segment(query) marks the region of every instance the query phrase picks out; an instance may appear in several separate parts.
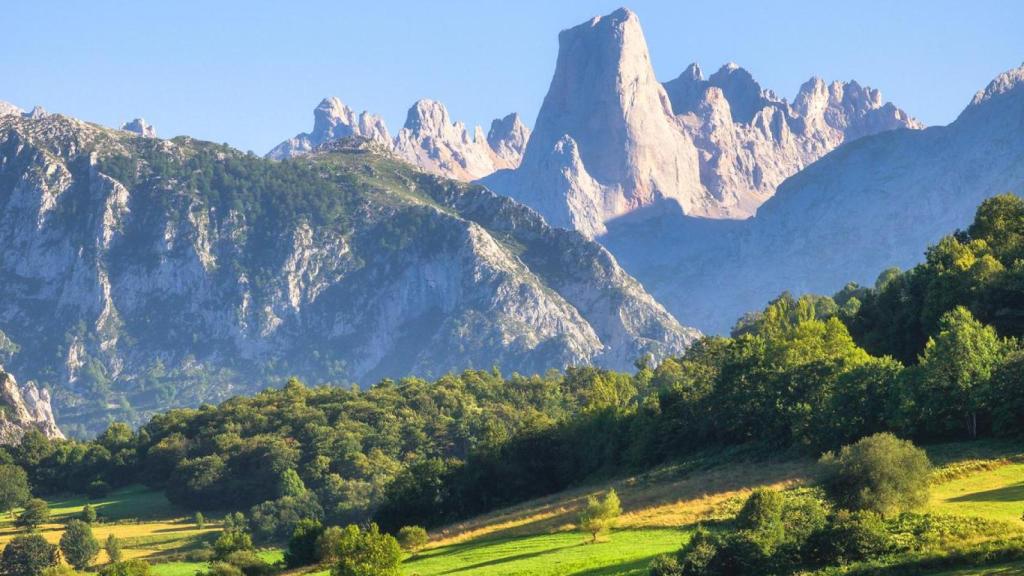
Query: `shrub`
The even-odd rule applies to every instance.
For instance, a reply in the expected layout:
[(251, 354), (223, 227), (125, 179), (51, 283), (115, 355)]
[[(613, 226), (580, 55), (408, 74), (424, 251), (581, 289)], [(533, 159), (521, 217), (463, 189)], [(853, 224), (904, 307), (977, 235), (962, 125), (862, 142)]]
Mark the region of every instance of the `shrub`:
[(222, 559), (234, 552), (242, 550), (251, 550), (253, 546), (252, 540), (248, 533), (239, 528), (228, 528), (223, 531), (214, 544), (214, 551), (217, 558)]
[(94, 535), (90, 526), (81, 520), (71, 520), (67, 525), (65, 530), (60, 539), (60, 548), (66, 560), (77, 569), (82, 570), (89, 566), (99, 553), (100, 546)]
[(683, 573), (678, 559), (674, 556), (666, 554), (662, 554), (654, 558), (649, 566), (649, 576), (682, 576)]
[(151, 567), (149, 563), (140, 559), (134, 559), (125, 561), (113, 563), (103, 567), (99, 572), (100, 576), (150, 576), (151, 572)]
[(316, 559), (322, 564), (332, 564), (336, 562), (340, 559), (340, 552), (345, 533), (341, 527), (335, 526), (331, 526), (326, 528), (318, 538), (316, 544)]
[(79, 519), (87, 524), (93, 524), (97, 519), (97, 514), (94, 508), (90, 504), (86, 503), (81, 512), (79, 516)]
[(339, 559), (332, 569), (331, 576), (398, 576), (402, 553), (397, 541), (390, 535), (381, 533), (376, 524), (371, 524), (366, 530), (361, 530), (358, 526), (350, 525), (343, 529), (338, 555)]
[(194, 516), (194, 522), (198, 530), (202, 530), (205, 528), (206, 520), (204, 515), (200, 512), (196, 512)]
[(879, 433), (862, 439), (855, 443), (842, 448), (838, 456), (828, 454), (821, 460), (827, 469), (824, 485), (827, 492), (839, 507), (855, 510), (873, 510), (883, 515), (912, 509), (927, 502), (929, 491), (929, 477), (931, 465), (925, 452), (908, 441), (899, 439), (890, 433)]
[(785, 498), (782, 494), (774, 490), (758, 489), (751, 494), (737, 516), (736, 523), (738, 530), (750, 532), (750, 537), (755, 538), (760, 541), (764, 549), (771, 551), (782, 541), (784, 534), (782, 515)]
[(679, 552), (678, 564), (681, 576), (698, 576), (706, 573), (713, 560), (718, 553), (721, 546), (721, 539), (703, 527), (698, 527), (688, 543)]
[(30, 530), (34, 530), (49, 520), (50, 516), (50, 512), (47, 504), (43, 499), (33, 498), (26, 503), (24, 508), (15, 521), (16, 526)]
[(224, 557), (225, 562), (237, 568), (246, 576), (266, 576), (273, 571), (273, 567), (267, 563), (252, 550), (240, 550), (231, 553)]
[(122, 553), (119, 540), (112, 532), (108, 536), (105, 542), (104, 547), (110, 563), (119, 563), (122, 559)]
[(237, 567), (225, 562), (213, 562), (210, 566), (209, 570), (205, 573), (205, 576), (243, 576), (242, 571)]
[(877, 558), (887, 552), (890, 546), (890, 536), (880, 515), (872, 511), (849, 512), (844, 510), (836, 513), (827, 526), (811, 535), (807, 541), (806, 556), (809, 560), (825, 565), (840, 565)]
[(79, 576), (79, 573), (71, 566), (64, 564), (58, 564), (45, 568), (40, 574), (40, 576)]
[(37, 534), (32, 534), (14, 537), (6, 546), (0, 559), (0, 568), (5, 576), (37, 576), (46, 568), (57, 565), (59, 561), (59, 556), (57, 546), (49, 543), (41, 536)]
[(400, 545), (404, 550), (412, 552), (417, 551), (428, 543), (429, 539), (428, 533), (423, 527), (417, 526), (404, 526), (398, 531), (397, 539)]

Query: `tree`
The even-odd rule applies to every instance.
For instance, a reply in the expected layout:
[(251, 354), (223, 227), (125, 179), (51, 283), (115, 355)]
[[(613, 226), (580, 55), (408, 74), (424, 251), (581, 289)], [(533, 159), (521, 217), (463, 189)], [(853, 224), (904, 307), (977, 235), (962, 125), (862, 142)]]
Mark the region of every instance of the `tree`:
[(736, 523), (740, 530), (748, 531), (754, 537), (758, 539), (767, 550), (771, 551), (784, 538), (783, 511), (785, 498), (780, 492), (766, 489), (757, 489), (750, 495), (737, 516)]
[(60, 540), (60, 548), (66, 560), (77, 569), (82, 570), (88, 567), (99, 553), (100, 546), (93, 533), (90, 525), (80, 520), (70, 520)]
[(930, 428), (941, 431), (952, 426), (963, 426), (970, 437), (976, 437), (978, 432), (978, 412), (986, 407), (983, 401), (993, 372), (1006, 348), (992, 327), (987, 326), (976, 320), (966, 308), (959, 306), (941, 316), (938, 335), (928, 341), (920, 361), (924, 389), (919, 394), (922, 405), (926, 407), (930, 418), (940, 420), (928, 423)]
[(198, 530), (202, 530), (205, 528), (205, 524), (206, 520), (204, 515), (200, 512), (196, 512), (194, 516), (194, 522)]
[(402, 553), (400, 546), (394, 537), (380, 532), (376, 524), (372, 523), (365, 531), (354, 525), (348, 525), (343, 529), (338, 552), (339, 559), (330, 572), (332, 576), (398, 576)]
[(80, 515), (80, 520), (86, 523), (91, 525), (95, 522), (97, 518), (97, 514), (94, 508), (90, 504), (86, 503), (83, 508)]
[(606, 533), (612, 529), (621, 511), (620, 501), (614, 489), (611, 489), (603, 499), (593, 496), (588, 497), (587, 503), (580, 514), (579, 521), (580, 528), (592, 536), (592, 542), (596, 542), (599, 535)]
[(4, 576), (37, 576), (48, 567), (58, 565), (59, 557), (57, 546), (49, 543), (41, 535), (35, 534), (17, 536), (10, 541), (4, 549), (0, 563)]
[(13, 515), (14, 508), (23, 505), (31, 496), (27, 475), (21, 467), (10, 464), (0, 464), (0, 513), (9, 512)]
[(320, 522), (314, 519), (303, 519), (297, 523), (289, 540), (287, 549), (285, 553), (285, 562), (288, 567), (292, 568), (314, 564), (317, 560), (317, 542), (325, 530)]
[(22, 512), (18, 516), (15, 522), (16, 526), (33, 531), (41, 525), (47, 522), (50, 516), (50, 512), (47, 504), (43, 499), (33, 498), (26, 503)]
[(316, 559), (322, 564), (329, 565), (339, 562), (342, 544), (345, 537), (345, 530), (338, 526), (331, 526), (326, 528), (318, 538), (316, 544)]
[(885, 515), (890, 513), (910, 510), (927, 502), (929, 495), (929, 478), (931, 465), (926, 453), (909, 441), (900, 439), (890, 433), (879, 433), (862, 439), (852, 445), (844, 446), (838, 455), (826, 454), (821, 461), (827, 467), (824, 483), (826, 491), (839, 507), (854, 510), (870, 510)]
[(428, 533), (423, 527), (417, 526), (404, 526), (398, 531), (397, 540), (403, 549), (410, 552), (415, 552), (428, 543), (429, 539)]
[(302, 480), (296, 471), (290, 468), (284, 471), (281, 476), (280, 497), (297, 497), (306, 494), (306, 488)]
[(107, 538), (104, 545), (104, 548), (106, 552), (110, 563), (118, 563), (122, 561), (122, 553), (119, 540), (112, 532)]

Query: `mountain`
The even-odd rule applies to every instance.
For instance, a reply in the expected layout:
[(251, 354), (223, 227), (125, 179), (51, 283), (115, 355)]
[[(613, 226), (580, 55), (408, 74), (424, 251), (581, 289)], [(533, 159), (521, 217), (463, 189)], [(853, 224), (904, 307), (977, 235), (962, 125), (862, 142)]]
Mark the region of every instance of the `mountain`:
[(884, 102), (879, 91), (852, 81), (827, 84), (820, 78), (812, 78), (802, 85), (792, 105), (760, 86), (749, 72), (730, 62), (705, 80), (698, 65), (692, 64), (677, 78), (664, 84), (674, 110), (683, 128), (698, 148), (701, 182), (718, 204), (722, 213), (731, 218), (746, 218), (756, 213), (759, 206), (773, 195), (781, 182), (843, 143), (880, 132), (904, 128), (919, 129), (924, 126), (893, 104)]
[(31, 382), (24, 386), (19, 386), (14, 377), (0, 366), (0, 445), (17, 445), (27, 431), (34, 428), (40, 431), (47, 437), (52, 439), (65, 438), (58, 427), (53, 414), (49, 392), (39, 388)]
[(679, 77), (662, 85), (655, 77), (638, 16), (622, 9), (560, 33), (556, 69), (522, 162), (518, 169), (499, 172), (482, 180), (487, 186), (536, 208), (552, 225), (576, 229), (589, 236), (603, 235), (608, 221), (635, 212), (646, 213), (659, 204), (692, 216), (739, 219), (750, 217), (784, 179), (844, 142), (884, 130), (923, 127), (903, 111), (883, 101), (879, 92), (852, 82), (826, 84), (816, 77), (803, 86), (793, 105), (760, 87), (748, 71), (729, 63), (706, 80), (696, 64), (689, 66)]
[(668, 215), (642, 220), (626, 218), (612, 225), (603, 241), (628, 271), (639, 279), (672, 313), (710, 332), (725, 332), (742, 313), (755, 309), (782, 291), (832, 293), (851, 281), (871, 285), (879, 271), (894, 266), (906, 268), (921, 261), (923, 250), (949, 232), (969, 224), (981, 200), (1004, 192), (1024, 193), (1024, 71), (1023, 67), (1003, 73), (977, 94), (952, 125), (925, 129), (887, 131), (846, 143), (782, 183), (777, 193), (758, 210), (757, 216), (745, 221), (714, 221)]
[(677, 125), (667, 93), (655, 77), (638, 17), (624, 8), (559, 33), (559, 51), (554, 76), (543, 103), (521, 165), (516, 170), (497, 173), (481, 181), (489, 187), (538, 209), (552, 225), (580, 230), (588, 236), (604, 232), (604, 221), (665, 199), (673, 199), (689, 213), (708, 214), (717, 212), (714, 202), (699, 185), (697, 150)]
[(218, 400), (294, 374), (311, 382), (362, 383), (414, 373), (431, 377), (469, 366), (532, 373), (584, 362), (622, 368), (647, 353), (659, 358), (682, 351), (699, 333), (680, 325), (599, 245), (574, 232), (550, 228), (534, 211), (482, 188), (425, 174), (403, 162), (378, 141), (352, 138), (321, 144), (318, 152), (280, 163), (185, 137), (167, 141), (104, 128), (59, 115), (0, 117), (0, 327), (21, 349), (8, 364), (21, 374), (54, 389), (56, 407), (67, 432), (95, 431), (110, 416), (136, 421), (155, 409)]
[(266, 155), (270, 158), (279, 160), (306, 154), (325, 144), (352, 136), (358, 136), (372, 140), (393, 151), (400, 157), (429, 173), (464, 181), (474, 180), (499, 170), (518, 166), (531, 132), (515, 113), (493, 121), (487, 136), (478, 125), (471, 135), (463, 123), (452, 121), (445, 106), (439, 102), (425, 99), (415, 103), (408, 112), (406, 123), (392, 141), (382, 118), (364, 111), (358, 115), (335, 97), (323, 100), (314, 111), (314, 127), (312, 132), (300, 134), (278, 145)]

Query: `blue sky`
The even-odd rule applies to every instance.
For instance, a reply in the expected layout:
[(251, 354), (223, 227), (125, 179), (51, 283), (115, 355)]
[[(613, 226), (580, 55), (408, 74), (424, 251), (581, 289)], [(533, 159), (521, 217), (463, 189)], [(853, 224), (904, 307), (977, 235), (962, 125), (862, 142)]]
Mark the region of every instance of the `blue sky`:
[[(0, 61), (0, 98), (26, 108), (36, 104), (108, 126), (142, 115), (165, 137), (187, 134), (263, 153), (282, 139), (312, 127), (312, 109), (323, 96), (336, 95), (357, 110), (368, 109), (384, 116), (392, 133), (400, 127), (410, 104), (427, 96), (445, 102), (454, 118), (486, 126), (492, 118), (517, 110), (532, 125), (554, 68), (558, 31), (615, 9), (623, 2), (550, 0), (488, 1), (195, 1), (151, 2), (7, 0), (2, 11), (5, 22)], [(659, 79), (668, 80), (697, 60), (708, 74), (729, 60), (748, 68), (763, 85), (790, 99), (811, 74), (830, 79), (854, 79), (881, 89), (885, 96), (928, 124), (950, 123), (973, 95), (998, 73), (1024, 63), (1024, 3), (1009, 1), (968, 2), (903, 0), (761, 2), (636, 0), (626, 3), (641, 19)]]

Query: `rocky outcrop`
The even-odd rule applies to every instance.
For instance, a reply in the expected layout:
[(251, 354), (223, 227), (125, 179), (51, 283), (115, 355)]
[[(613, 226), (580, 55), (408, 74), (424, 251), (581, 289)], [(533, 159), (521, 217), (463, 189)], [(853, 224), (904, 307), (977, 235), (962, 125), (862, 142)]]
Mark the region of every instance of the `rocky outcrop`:
[[(1024, 69), (1006, 71), (980, 92), (952, 125), (921, 130), (890, 130), (845, 144), (783, 182), (752, 219), (736, 222), (667, 217), (655, 223), (621, 222), (602, 240), (633, 275), (675, 314), (709, 332), (726, 332), (741, 314), (757, 309), (782, 292), (832, 294), (851, 281), (872, 286), (877, 274), (893, 265), (906, 269), (921, 261), (925, 248), (970, 223), (979, 204), (987, 197), (1008, 192), (1024, 194)], [(867, 99), (882, 118), (894, 117), (893, 110), (880, 105), (877, 93), (854, 87), (833, 85), (823, 92), (819, 83), (811, 83), (799, 105), (808, 119), (814, 118), (835, 130), (871, 126), (873, 113), (848, 112), (865, 109), (859, 104), (846, 106)]]
[(397, 160), (378, 143), (352, 136), (320, 144), (317, 154), (300, 156), (285, 165), (193, 139), (153, 140), (55, 115), (36, 120), (13, 115), (0, 118), (0, 259), (0, 327), (22, 346), (10, 365), (22, 376), (50, 382), (58, 391), (63, 425), (94, 432), (111, 416), (137, 421), (155, 410), (220, 400), (236, 393), (253, 392), (295, 374), (311, 383), (372, 383), (381, 377), (434, 376), (470, 367), (532, 373), (581, 363), (627, 369), (637, 357), (679, 354), (699, 333), (678, 324), (601, 246), (571, 231), (552, 228), (533, 210), (483, 188), (433, 176)]
[(892, 104), (884, 102), (879, 92), (854, 82), (828, 84), (815, 77), (803, 85), (792, 105), (759, 85), (748, 71), (731, 62), (705, 80), (698, 65), (692, 64), (677, 78), (664, 84), (681, 124), (699, 149), (701, 181), (728, 217), (745, 218), (753, 215), (761, 204), (773, 195), (781, 182), (845, 142), (880, 132), (903, 128), (919, 129), (922, 125)]
[(0, 366), (0, 445), (15, 445), (19, 443), (25, 432), (31, 429), (37, 429), (47, 437), (53, 439), (63, 439), (64, 435), (57, 426), (51, 406), (50, 394), (47, 390), (38, 388), (33, 381), (24, 386), (19, 386), (14, 377)]
[(742, 219), (751, 216), (785, 179), (846, 141), (894, 128), (917, 128), (921, 125), (894, 106), (883, 102), (878, 92), (852, 82), (827, 85), (815, 79), (803, 87), (793, 106), (760, 86), (747, 70), (730, 63), (705, 79), (698, 65), (691, 64), (679, 77), (662, 85), (655, 80), (638, 18), (626, 9), (561, 32), (557, 67), (520, 168), (494, 174), (482, 182), (537, 209), (554, 225), (577, 229), (590, 237), (603, 234), (609, 221), (627, 214), (657, 215), (665, 211), (653, 207), (678, 205), (685, 214), (701, 217)]
[(431, 100), (420, 100), (409, 109), (405, 125), (392, 141), (383, 120), (365, 111), (358, 116), (334, 96), (322, 101), (314, 112), (315, 119), (313, 132), (301, 134), (280, 144), (268, 153), (267, 157), (278, 160), (307, 154), (330, 143), (353, 137), (368, 139), (394, 152), (399, 157), (429, 173), (464, 181), (474, 180), (500, 169), (518, 167), (531, 132), (515, 113), (494, 121), (485, 138), (480, 127), (476, 127), (471, 134), (463, 123), (452, 121), (444, 104)]
[(529, 138), (529, 131), (514, 114), (493, 122), (489, 133), (485, 139), (481, 128), (477, 126), (471, 135), (463, 123), (452, 121), (445, 106), (439, 102), (431, 100), (420, 100), (411, 107), (404, 126), (395, 139), (394, 146), (396, 153), (410, 163), (428, 172), (446, 177), (464, 181), (471, 181), (490, 174), (499, 169), (518, 166), (524, 145)]
[(633, 12), (622, 9), (560, 33), (557, 66), (520, 167), (513, 172), (496, 174), (482, 181), (488, 186), (537, 208), (553, 225), (574, 228), (588, 235), (602, 234), (606, 220), (670, 199), (689, 213), (714, 214), (718, 210), (700, 185), (696, 149), (676, 123), (666, 91), (655, 77), (639, 20)]
[(157, 138), (157, 133), (154, 127), (148, 123), (142, 118), (136, 118), (122, 125), (119, 129), (127, 131), (133, 132), (144, 137), (153, 138)]
[(9, 115), (19, 115), (24, 112), (18, 107), (10, 103), (4, 101), (0, 101), (0, 116)]
[(383, 118), (365, 111), (357, 114), (336, 97), (323, 99), (314, 110), (314, 126), (312, 132), (300, 134), (279, 144), (266, 155), (270, 158), (278, 160), (307, 154), (327, 142), (358, 136), (390, 147), (390, 137)]

